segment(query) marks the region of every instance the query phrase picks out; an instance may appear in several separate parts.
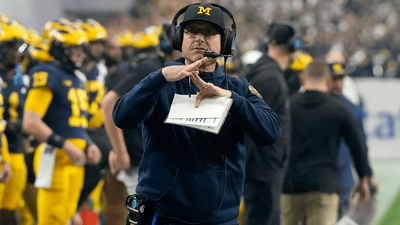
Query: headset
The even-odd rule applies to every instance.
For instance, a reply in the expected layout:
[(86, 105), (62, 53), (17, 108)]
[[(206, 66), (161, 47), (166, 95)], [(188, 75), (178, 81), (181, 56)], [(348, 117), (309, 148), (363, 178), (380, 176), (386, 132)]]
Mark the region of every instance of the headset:
[(278, 23), (272, 22), (272, 23), (269, 27), (267, 34), (267, 42), (270, 42), (270, 33), (275, 25), (285, 25), (289, 27), (293, 32), (293, 34), (288, 40), (286, 44), (288, 46), (288, 50), (291, 52), (293, 52), (297, 50), (302, 46), (302, 42), (296, 30), (291, 24), (286, 22), (282, 22)]
[(165, 54), (169, 54), (172, 53), (173, 50), (171, 38), (171, 34), (169, 28), (170, 30), (170, 25), (166, 23), (165, 22), (162, 26), (162, 29), (160, 34), (159, 35), (159, 44), (161, 51), (165, 53)]
[[(232, 22), (231, 28), (233, 29), (226, 28), (225, 27), (224, 32), (221, 37), (221, 54), (227, 55), (231, 55), (235, 40), (236, 36), (236, 30), (237, 26), (234, 19), (232, 14), (229, 10), (224, 7), (217, 4), (211, 3), (207, 3), (219, 8), (230, 17), (233, 23)], [(182, 51), (183, 34), (183, 30), (181, 26), (177, 24), (177, 19), (184, 13), (185, 13), (188, 8), (194, 5), (199, 5), (203, 3), (195, 3), (187, 6), (179, 10), (174, 17), (174, 18), (171, 25), (172, 41), (172, 45), (173, 49), (180, 51)]]

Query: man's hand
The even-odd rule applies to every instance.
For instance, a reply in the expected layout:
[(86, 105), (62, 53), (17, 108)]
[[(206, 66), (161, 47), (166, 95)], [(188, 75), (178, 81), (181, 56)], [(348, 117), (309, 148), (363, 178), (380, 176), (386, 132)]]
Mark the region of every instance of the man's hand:
[(7, 183), (11, 178), (12, 174), (11, 167), (10, 163), (6, 162), (2, 164), (2, 170), (0, 172), (0, 183)]
[(162, 69), (162, 73), (167, 82), (174, 82), (182, 79), (185, 77), (193, 75), (193, 74), (198, 75), (199, 73), (199, 67), (208, 61), (208, 58), (205, 57), (189, 65), (179, 66), (171, 66), (165, 67)]
[(129, 154), (122, 153), (124, 154), (122, 155), (118, 155), (116, 151), (112, 150), (109, 155), (109, 164), (111, 173), (115, 175), (116, 174), (120, 171), (123, 170), (130, 168), (131, 161), (130, 160)]
[(357, 187), (355, 191), (357, 193), (359, 193), (359, 197), (358, 204), (361, 205), (366, 204), (364, 203), (368, 202), (370, 195), (370, 191), (368, 179), (367, 177), (363, 177), (365, 178), (360, 179)]
[(70, 142), (66, 140), (63, 146), (63, 149), (66, 153), (72, 162), (73, 163), (76, 165), (83, 166), (86, 162), (86, 157), (85, 153)]
[(96, 145), (92, 144), (93, 145), (89, 145), (86, 150), (87, 152), (87, 163), (90, 164), (95, 165), (99, 163), (101, 159), (102, 155), (99, 149)]
[(378, 183), (373, 177), (369, 177), (368, 180), (369, 185), (371, 188), (371, 185), (375, 187), (376, 188), (372, 191), (375, 193), (378, 192), (379, 188), (379, 184)]
[(197, 108), (199, 107), (200, 103), (205, 97), (209, 97), (225, 95), (226, 95), (229, 99), (232, 95), (231, 91), (223, 89), (211, 83), (208, 83), (201, 79), (198, 75), (199, 74), (193, 74), (189, 77), (193, 82), (201, 91), (197, 96), (196, 99), (194, 107)]

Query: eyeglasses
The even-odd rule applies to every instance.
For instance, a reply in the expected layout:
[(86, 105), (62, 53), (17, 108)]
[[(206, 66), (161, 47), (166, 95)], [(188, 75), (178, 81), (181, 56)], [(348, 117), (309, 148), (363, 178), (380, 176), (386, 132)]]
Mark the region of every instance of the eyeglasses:
[(184, 29), (184, 33), (190, 37), (188, 38), (195, 38), (198, 34), (202, 34), (205, 38), (209, 39), (214, 38), (217, 34), (221, 34), (216, 30), (211, 28), (198, 29), (194, 28), (186, 28), (188, 29)]

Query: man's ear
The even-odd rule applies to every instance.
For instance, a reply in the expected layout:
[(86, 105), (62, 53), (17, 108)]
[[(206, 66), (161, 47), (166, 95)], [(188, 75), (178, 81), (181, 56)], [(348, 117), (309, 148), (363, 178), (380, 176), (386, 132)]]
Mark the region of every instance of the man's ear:
[(326, 76), (326, 84), (329, 90), (331, 87), (333, 82), (333, 78), (332, 80), (331, 76)]

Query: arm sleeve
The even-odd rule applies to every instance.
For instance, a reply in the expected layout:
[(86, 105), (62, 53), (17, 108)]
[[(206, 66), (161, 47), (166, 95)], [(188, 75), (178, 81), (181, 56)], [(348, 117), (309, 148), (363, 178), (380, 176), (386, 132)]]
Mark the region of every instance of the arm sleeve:
[(93, 141), (87, 133), (88, 132), (85, 132), (84, 137), (84, 138), (86, 141), (87, 146), (91, 145), (95, 145), (94, 141)]
[(361, 113), (357, 113), (357, 115), (355, 119), (356, 124), (359, 131), (359, 133), (363, 142), (364, 150), (366, 154), (367, 158), (367, 165), (366, 172), (366, 176), (370, 177), (373, 175), (373, 171), (369, 160), (368, 153), (368, 148), (365, 131), (364, 130), (363, 122), (362, 120)]
[(232, 99), (234, 100), (232, 106), (230, 110), (230, 114), (235, 121), (237, 123), (245, 130), (256, 144), (262, 146), (274, 144), (276, 142), (281, 138), (282, 134), (282, 126), (278, 116), (264, 101), (262, 98), (257, 96), (250, 91), (251, 86), (246, 82), (247, 90), (244, 97), (232, 91)]
[(45, 87), (47, 86), (43, 86), (41, 87), (33, 88), (29, 91), (25, 104), (25, 110), (29, 110), (37, 113), (43, 116), (45, 115), (50, 104), (53, 98), (53, 94), (49, 87)]
[[(342, 133), (344, 134), (344, 138), (347, 145), (349, 146), (356, 169), (357, 172), (360, 178), (361, 178), (367, 175), (367, 169), (366, 171), (368, 164), (367, 159), (367, 155), (365, 150), (365, 146), (363, 143), (363, 141), (354, 119), (350, 113), (350, 111), (347, 111), (349, 112), (345, 114), (345, 123), (343, 127), (342, 125)], [(347, 110), (346, 107), (345, 110)]]
[(283, 74), (277, 72), (277, 71), (272, 70), (265, 73), (274, 73), (272, 74), (271, 74), (267, 77), (261, 80), (256, 80), (256, 82), (252, 83), (251, 83), (257, 90), (261, 94), (264, 101), (272, 108), (276, 105), (276, 101), (280, 98), (287, 95), (285, 94), (287, 93), (282, 93), (282, 87), (280, 82), (278, 78), (279, 76), (283, 77)]

